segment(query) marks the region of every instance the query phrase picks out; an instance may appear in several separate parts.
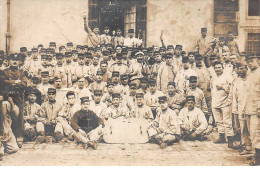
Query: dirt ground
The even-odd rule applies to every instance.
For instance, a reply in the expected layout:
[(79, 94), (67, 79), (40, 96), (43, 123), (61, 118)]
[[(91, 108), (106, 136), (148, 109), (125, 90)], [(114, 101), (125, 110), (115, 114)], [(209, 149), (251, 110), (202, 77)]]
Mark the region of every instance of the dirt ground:
[(83, 165), (89, 165), (100, 166), (109, 165), (126, 166), (141, 165), (139, 166), (147, 165), (151, 166), (156, 165), (162, 166), (167, 165), (184, 166), (188, 166), (192, 165), (197, 166), (206, 166), (210, 165), (217, 166), (244, 166), (248, 165), (249, 160), (246, 160), (247, 156), (240, 156), (236, 150), (228, 149), (226, 144), (215, 144), (210, 141), (180, 141), (180, 143), (176, 143), (162, 150), (158, 145), (149, 143), (145, 144), (111, 144), (99, 143), (97, 150), (94, 150), (90, 148), (84, 150), (81, 145), (77, 145), (73, 142), (65, 143), (51, 143), (36, 144), (33, 142), (25, 143), (18, 153), (4, 156), (3, 161), (0, 161), (0, 165), (5, 166), (22, 166), (26, 165), (41, 166), (59, 165), (63, 166), (70, 165), (76, 166)]

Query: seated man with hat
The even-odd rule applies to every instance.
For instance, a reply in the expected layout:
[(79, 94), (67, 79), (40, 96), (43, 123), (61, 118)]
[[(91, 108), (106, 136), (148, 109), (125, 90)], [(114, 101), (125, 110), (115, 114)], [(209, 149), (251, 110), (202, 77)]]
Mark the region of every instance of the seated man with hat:
[(180, 135), (180, 129), (178, 121), (178, 117), (175, 111), (169, 108), (168, 106), (167, 97), (164, 95), (162, 95), (158, 97), (160, 106), (160, 108), (157, 114), (154, 122), (152, 126), (148, 129), (148, 133), (149, 137), (159, 144), (162, 149), (171, 144), (175, 141), (177, 141)]
[(182, 138), (185, 140), (193, 140), (197, 139), (201, 140), (203, 135), (205, 134), (205, 130), (207, 129), (208, 125), (207, 121), (203, 112), (199, 108), (195, 107), (195, 97), (193, 96), (188, 96), (187, 95), (186, 100), (187, 107), (184, 107), (180, 112), (178, 116), (179, 122), (179, 123), (181, 130)]
[(71, 120), (71, 124), (72, 128), (76, 131), (74, 134), (75, 139), (78, 141), (83, 143), (85, 147), (83, 148), (87, 148), (89, 146), (96, 150), (98, 144), (94, 143), (99, 140), (102, 133), (102, 128), (101, 124), (103, 123), (101, 119), (91, 110), (90, 109), (90, 102), (89, 97), (82, 97), (80, 98), (81, 102), (81, 109), (74, 114)]
[(96, 90), (101, 90), (103, 93), (106, 87), (107, 83), (103, 81), (103, 72), (101, 70), (97, 70), (95, 78), (95, 81), (92, 83), (91, 83), (89, 87), (92, 92), (94, 92)]
[(183, 107), (185, 103), (185, 97), (177, 90), (176, 89), (175, 83), (173, 82), (169, 82), (167, 86), (167, 95), (169, 107), (170, 108), (173, 110), (176, 110), (177, 115), (179, 112)]
[(123, 57), (122, 53), (117, 53), (116, 56), (116, 62), (112, 64), (110, 68), (110, 72), (117, 71), (119, 71), (120, 75), (125, 74), (127, 74), (129, 70), (128, 71), (128, 66), (126, 65), (122, 62), (123, 58)]
[(129, 29), (128, 31), (129, 37), (125, 38), (124, 41), (124, 46), (131, 47), (138, 47), (142, 45), (142, 40), (134, 37), (135, 32), (134, 29)]

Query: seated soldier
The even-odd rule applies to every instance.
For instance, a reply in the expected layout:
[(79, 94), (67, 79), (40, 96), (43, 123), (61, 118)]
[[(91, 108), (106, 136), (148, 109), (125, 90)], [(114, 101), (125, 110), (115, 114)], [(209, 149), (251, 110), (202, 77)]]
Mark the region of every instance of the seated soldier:
[(153, 115), (151, 109), (151, 108), (144, 104), (144, 94), (142, 90), (140, 90), (142, 89), (138, 90), (135, 97), (136, 97), (136, 104), (133, 109), (130, 115), (130, 117), (135, 118), (142, 118), (150, 120), (153, 120)]
[(119, 93), (113, 93), (112, 96), (112, 105), (106, 109), (106, 110), (102, 116), (105, 120), (109, 119), (110, 118), (117, 119), (115, 118), (121, 117), (121, 116), (126, 118), (129, 117), (129, 113), (128, 108), (121, 103), (120, 102), (121, 97)]
[(37, 119), (41, 112), (41, 107), (40, 105), (36, 103), (38, 90), (34, 88), (31, 88), (28, 92), (28, 101), (25, 102), (24, 111), (24, 117), (23, 115), (24, 123), (24, 136), (26, 141), (32, 141), (36, 135), (36, 125)]
[(195, 107), (195, 97), (193, 96), (188, 96), (187, 95), (186, 100), (187, 107), (183, 108), (180, 112), (178, 117), (181, 130), (182, 138), (185, 140), (196, 140), (194, 139), (202, 140), (208, 125), (206, 118), (204, 114), (199, 108)]
[(0, 93), (0, 109), (1, 107), (0, 116), (0, 161), (2, 160), (2, 156), (3, 156), (5, 152), (8, 153), (14, 153), (18, 151), (19, 149), (16, 139), (13, 132), (11, 128), (12, 123), (12, 119), (17, 119), (19, 115), (19, 109), (14, 103), (13, 105), (13, 101), (11, 97), (8, 97), (8, 101), (4, 100), (4, 94), (2, 93)]
[(160, 96), (158, 97), (160, 106), (160, 111), (158, 111), (153, 125), (148, 129), (148, 133), (149, 137), (159, 144), (162, 149), (166, 147), (168, 145), (172, 144), (173, 142), (178, 140), (180, 133), (180, 128), (178, 122), (178, 118), (176, 112), (168, 107), (167, 97), (165, 96)]
[(177, 116), (180, 110), (181, 110), (183, 106), (185, 101), (185, 97), (177, 90), (176, 89), (175, 83), (173, 82), (169, 82), (167, 86), (167, 92), (169, 93), (167, 93), (169, 108), (174, 109), (172, 110), (176, 110)]
[[(49, 88), (47, 93), (48, 99), (48, 101), (44, 102), (42, 105), (42, 112), (40, 118), (38, 118), (38, 122), (36, 124), (36, 129), (39, 134), (43, 136), (47, 135), (51, 135), (52, 137), (53, 133), (57, 142), (61, 141), (63, 138), (63, 130), (62, 126), (57, 120), (58, 114), (61, 110), (62, 109), (61, 105), (57, 104), (56, 99), (56, 89), (52, 88)], [(44, 140), (41, 141), (44, 142)]]
[(92, 111), (94, 111), (98, 117), (101, 117), (101, 114), (106, 110), (107, 106), (105, 103), (101, 102), (102, 94), (102, 90), (94, 90), (94, 100), (90, 102), (90, 106)]
[(99, 125), (103, 123), (101, 119), (91, 110), (89, 108), (90, 102), (89, 97), (82, 97), (81, 100), (81, 110), (77, 111), (73, 116), (71, 120), (71, 124), (72, 128), (77, 132), (74, 135), (78, 141), (80, 141), (84, 144), (84, 148), (86, 148), (89, 146), (96, 150), (97, 146), (96, 142), (99, 140), (102, 133), (102, 127), (103, 126)]
[(105, 89), (107, 84), (105, 83), (107, 82), (103, 82), (103, 72), (100, 70), (98, 70), (95, 77), (96, 80), (94, 82), (89, 85), (90, 90), (93, 92), (96, 90), (102, 90), (103, 93)]

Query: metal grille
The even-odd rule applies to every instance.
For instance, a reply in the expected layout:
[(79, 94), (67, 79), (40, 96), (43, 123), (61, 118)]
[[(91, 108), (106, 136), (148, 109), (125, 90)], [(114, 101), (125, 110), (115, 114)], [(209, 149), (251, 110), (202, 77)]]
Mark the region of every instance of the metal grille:
[(247, 46), (247, 53), (256, 55), (260, 55), (260, 33), (248, 33)]

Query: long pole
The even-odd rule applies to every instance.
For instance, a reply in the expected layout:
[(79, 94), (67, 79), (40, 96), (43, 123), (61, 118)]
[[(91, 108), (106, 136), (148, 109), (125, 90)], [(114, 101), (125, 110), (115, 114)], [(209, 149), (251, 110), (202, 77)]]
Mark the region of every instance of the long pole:
[(6, 55), (9, 55), (10, 47), (10, 37), (11, 39), (10, 30), (10, 0), (7, 0), (7, 25), (6, 40)]

